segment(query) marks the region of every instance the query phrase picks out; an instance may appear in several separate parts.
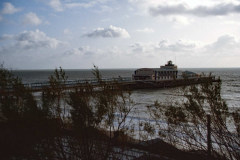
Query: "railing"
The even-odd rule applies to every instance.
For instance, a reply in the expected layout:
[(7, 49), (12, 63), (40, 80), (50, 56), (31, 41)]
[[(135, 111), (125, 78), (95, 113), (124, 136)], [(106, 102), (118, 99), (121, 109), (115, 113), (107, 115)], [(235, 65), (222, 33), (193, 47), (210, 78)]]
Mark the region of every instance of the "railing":
[[(101, 83), (96, 79), (86, 79), (82, 80), (68, 80), (59, 84), (63, 85), (65, 87), (72, 87), (86, 84), (97, 85)], [(50, 85), (51, 84), (47, 81), (43, 82), (39, 82), (29, 83), (23, 83), (24, 87), (32, 89), (41, 89), (45, 87), (49, 87)], [(109, 83), (113, 83), (116, 82), (121, 83), (125, 82), (125, 83), (129, 82), (133, 82), (132, 81), (131, 77), (121, 77), (117, 78), (103, 78), (102, 77), (101, 82)], [(12, 87), (14, 86), (10, 85), (5, 88), (11, 91), (14, 88)], [(1, 87), (0, 89), (1, 91)]]
[[(183, 85), (196, 84), (203, 82), (206, 78), (212, 81), (216, 81), (215, 77), (198, 77), (194, 78), (186, 79), (179, 78), (174, 80), (134, 80), (130, 77), (119, 77), (117, 78), (102, 78), (100, 82), (98, 79), (94, 79), (74, 80), (69, 80), (61, 82), (57, 82), (63, 87), (67, 89), (68, 88), (72, 88), (86, 85), (87, 84), (94, 85), (92, 86), (97, 86), (102, 82), (109, 84), (120, 83), (118, 84), (125, 85), (132, 84), (133, 86), (130, 87), (135, 88), (141, 87), (140, 88), (147, 84), (151, 85), (144, 88), (150, 87), (163, 88), (170, 87), (174, 87)], [(23, 86), (33, 91), (37, 91), (41, 90), (46, 87), (51, 87), (50, 82), (46, 81), (44, 82), (24, 83)], [(4, 88), (11, 92), (14, 88), (14, 86), (13, 85), (9, 85)], [(3, 91), (0, 87), (0, 92)], [(138, 84), (136, 87), (134, 84)], [(137, 83), (141, 83), (140, 87), (140, 85)], [(142, 85), (143, 82), (144, 85)]]

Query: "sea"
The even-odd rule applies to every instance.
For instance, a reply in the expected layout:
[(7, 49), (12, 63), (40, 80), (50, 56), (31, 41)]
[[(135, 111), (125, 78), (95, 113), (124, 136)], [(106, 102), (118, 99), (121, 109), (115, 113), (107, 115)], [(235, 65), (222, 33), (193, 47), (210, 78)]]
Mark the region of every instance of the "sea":
[[(156, 125), (154, 120), (149, 114), (147, 110), (147, 106), (151, 106), (157, 101), (160, 103), (165, 103), (169, 106), (169, 103), (180, 102), (180, 103), (185, 99), (181, 91), (183, 87), (177, 87), (175, 88), (153, 89), (140, 89), (132, 91), (131, 98), (134, 103), (134, 107), (128, 115), (126, 119), (125, 125), (129, 127), (134, 127), (134, 133), (133, 137), (140, 140), (153, 139), (159, 138), (159, 127), (153, 127), (156, 129), (153, 135), (146, 134), (141, 123), (149, 122), (152, 126)], [(203, 73), (206, 75), (211, 74), (217, 78), (219, 77), (222, 81), (222, 89), (221, 91), (222, 97), (226, 102), (229, 108), (229, 111), (235, 111), (236, 109), (240, 109), (240, 68), (180, 68), (179, 72), (188, 70), (199, 74)], [(44, 82), (48, 81), (48, 77), (54, 73), (54, 70), (13, 70), (12, 73), (22, 79), (23, 83), (27, 83)], [(68, 80), (79, 80), (95, 78), (94, 77), (91, 69), (81, 69), (69, 70), (65, 70)], [(118, 78), (119, 76), (124, 77), (131, 77), (135, 69), (101, 69), (100, 71), (103, 78)], [(160, 119), (156, 122), (161, 124), (161, 132), (164, 132), (164, 127), (167, 128), (167, 123), (164, 119)], [(228, 129), (234, 133), (237, 131), (232, 121), (228, 121)], [(34, 93), (37, 101), (41, 103), (41, 93)], [(117, 118), (114, 122), (114, 126), (118, 126)], [(68, 116), (70, 116), (69, 108), (65, 114)], [(115, 113), (117, 117), (120, 117), (121, 113)], [(179, 137), (181, 140), (183, 135), (178, 133)], [(195, 127), (190, 125), (189, 125), (189, 127)], [(181, 148), (183, 146), (177, 146)]]
[[(219, 77), (222, 81), (222, 89), (221, 93), (223, 98), (227, 104), (230, 109), (240, 109), (240, 68), (179, 68), (179, 71), (184, 71), (188, 70), (199, 74), (203, 73), (207, 75), (211, 73), (213, 75), (217, 78)], [(175, 101), (181, 101), (182, 96), (181, 93), (181, 86), (176, 88), (152, 89), (141, 89), (132, 91), (132, 95), (131, 96), (135, 104), (138, 109), (144, 111), (146, 106), (154, 104), (155, 100), (161, 103), (167, 103)], [(44, 82), (48, 81), (48, 77), (54, 74), (54, 70), (13, 70), (12, 73), (17, 77), (21, 78), (23, 83), (27, 83)], [(65, 72), (68, 77), (68, 80), (78, 80), (89, 79), (94, 78), (94, 76), (91, 69), (66, 69)], [(100, 72), (103, 78), (108, 78), (127, 77), (131, 77), (135, 69), (100, 69)]]

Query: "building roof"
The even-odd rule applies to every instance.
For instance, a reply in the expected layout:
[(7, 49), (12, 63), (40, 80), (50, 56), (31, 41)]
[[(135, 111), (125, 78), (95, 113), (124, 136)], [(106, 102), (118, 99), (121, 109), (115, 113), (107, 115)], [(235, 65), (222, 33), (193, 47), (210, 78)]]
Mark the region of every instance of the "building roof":
[(148, 70), (159, 71), (177, 71), (177, 68), (142, 68), (138, 69), (135, 71), (139, 70), (143, 70), (148, 71)]
[(189, 71), (183, 71), (182, 74), (191, 75), (196, 75), (197, 73)]
[(173, 64), (171, 60), (167, 62), (168, 63), (163, 66), (160, 66), (160, 68), (142, 68), (135, 70), (138, 71), (177, 71), (177, 66)]

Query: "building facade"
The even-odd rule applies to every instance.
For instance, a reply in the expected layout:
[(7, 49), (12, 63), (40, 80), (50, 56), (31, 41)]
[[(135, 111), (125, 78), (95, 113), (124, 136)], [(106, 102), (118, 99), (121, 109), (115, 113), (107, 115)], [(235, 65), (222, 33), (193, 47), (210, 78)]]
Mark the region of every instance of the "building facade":
[(133, 79), (136, 80), (152, 80), (156, 81), (167, 80), (172, 80), (176, 79), (178, 75), (178, 71), (177, 66), (172, 63), (172, 61), (168, 61), (168, 63), (163, 66), (160, 66), (160, 68), (144, 68), (138, 69), (134, 71)]

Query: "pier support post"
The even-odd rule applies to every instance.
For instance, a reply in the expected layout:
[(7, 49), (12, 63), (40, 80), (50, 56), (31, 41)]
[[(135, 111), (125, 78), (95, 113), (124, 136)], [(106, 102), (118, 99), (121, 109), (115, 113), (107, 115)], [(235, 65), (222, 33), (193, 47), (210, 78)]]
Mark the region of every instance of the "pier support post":
[(207, 150), (208, 156), (208, 160), (211, 160), (211, 151), (212, 147), (211, 136), (211, 118), (209, 114), (207, 116), (207, 144), (208, 152)]

